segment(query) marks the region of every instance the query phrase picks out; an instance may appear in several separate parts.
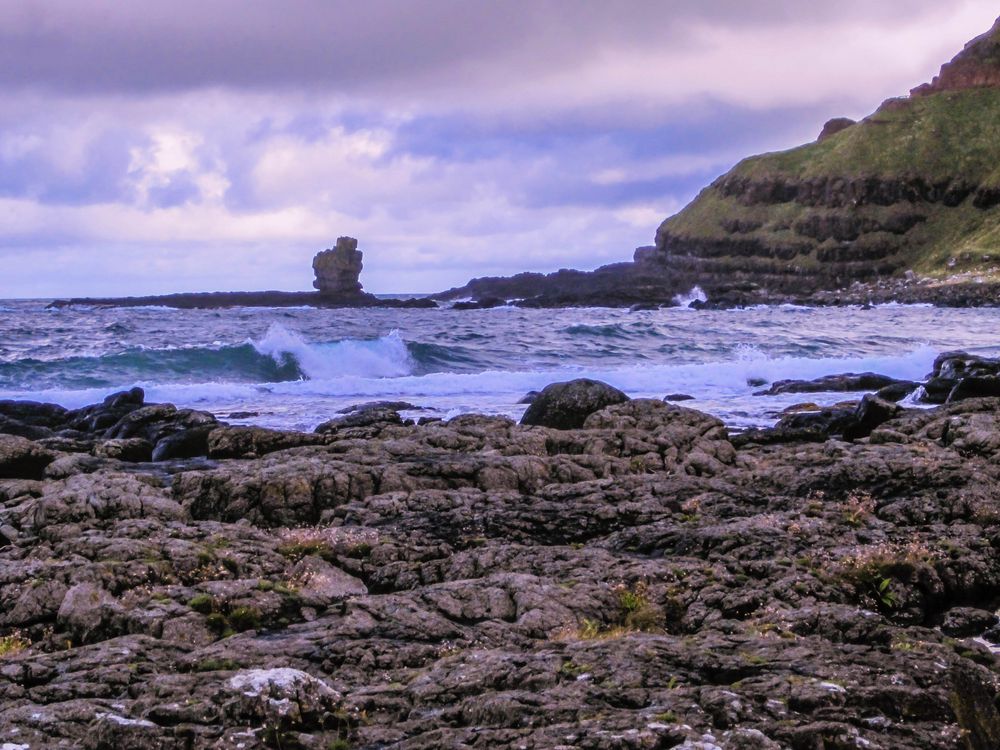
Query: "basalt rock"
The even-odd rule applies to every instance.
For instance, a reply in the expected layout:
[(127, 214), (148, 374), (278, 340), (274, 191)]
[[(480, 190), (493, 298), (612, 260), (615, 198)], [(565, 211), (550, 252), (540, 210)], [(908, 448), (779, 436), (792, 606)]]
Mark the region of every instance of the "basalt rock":
[(754, 394), (770, 396), (785, 394), (831, 392), (849, 392), (874, 391), (891, 386), (902, 385), (910, 386), (909, 381), (901, 381), (890, 377), (869, 372), (860, 374), (850, 373), (826, 376), (811, 380), (784, 380), (773, 383), (769, 389)]
[(363, 266), (363, 254), (357, 250), (357, 240), (349, 237), (339, 237), (334, 248), (322, 251), (314, 257), (312, 265), (316, 277), (313, 285), (323, 296), (338, 297), (359, 296), (362, 292), (362, 286), (359, 279)]
[(216, 425), (209, 440), (235, 457), (165, 466), (103, 458), (97, 470), (53, 479), (0, 479), (0, 744), (45, 748), (317, 747), (400, 748), (460, 747), (777, 749), (883, 747), (910, 750), (993, 750), (1000, 741), (1000, 672), (990, 650), (972, 638), (991, 626), (1000, 596), (1000, 498), (1000, 399), (979, 399), (899, 412), (874, 429), (869, 440), (734, 445), (725, 427), (710, 415), (648, 399), (635, 399), (592, 412), (579, 430), (525, 427), (503, 418), (466, 415), (444, 422), (343, 428), (327, 436), (259, 432)]
[(522, 425), (537, 425), (559, 429), (572, 429), (582, 427), (590, 415), (608, 406), (628, 401), (628, 397), (622, 392), (604, 383), (588, 379), (578, 379), (569, 382), (552, 384), (543, 389), (531, 402), (521, 419)]
[(1000, 359), (993, 359), (961, 352), (946, 352), (935, 359), (932, 370), (923, 386), (922, 402), (940, 404), (972, 398), (1000, 396)]

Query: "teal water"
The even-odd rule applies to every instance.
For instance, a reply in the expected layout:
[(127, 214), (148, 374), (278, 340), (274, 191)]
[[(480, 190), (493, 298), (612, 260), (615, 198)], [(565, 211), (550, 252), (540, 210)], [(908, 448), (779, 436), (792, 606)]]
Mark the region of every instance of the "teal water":
[(404, 399), (442, 416), (472, 411), (519, 416), (523, 408), (515, 403), (527, 392), (558, 380), (584, 376), (602, 379), (637, 397), (682, 392), (697, 397), (692, 404), (737, 425), (767, 424), (775, 411), (796, 399), (756, 397), (746, 380), (814, 377), (839, 372), (872, 370), (899, 377), (922, 378), (939, 352), (956, 348), (1000, 355), (1000, 309), (949, 310), (918, 306), (818, 309), (791, 307), (699, 312), (680, 308), (637, 312), (609, 309), (526, 310), (512, 307), (489, 310), (361, 310), (277, 309), (183, 310), (148, 308), (47, 310), (44, 301), (0, 301), (0, 398), (30, 398), (79, 407), (112, 391), (140, 384), (150, 400), (169, 401), (225, 414), (235, 411), (259, 412), (252, 422), (278, 427), (310, 428), (344, 406), (373, 399)]

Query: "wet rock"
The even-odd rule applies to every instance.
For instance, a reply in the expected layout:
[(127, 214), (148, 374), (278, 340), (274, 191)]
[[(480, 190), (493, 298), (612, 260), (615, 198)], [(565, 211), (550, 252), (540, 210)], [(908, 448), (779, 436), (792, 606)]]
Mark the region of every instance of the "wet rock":
[(826, 376), (812, 380), (784, 380), (773, 383), (769, 389), (754, 394), (756, 395), (777, 395), (795, 393), (840, 392), (875, 391), (889, 386), (907, 382), (874, 373), (848, 373), (844, 374)]
[(314, 429), (317, 434), (328, 434), (342, 429), (372, 427), (391, 425), (401, 425), (403, 421), (397, 410), (388, 408), (375, 407), (349, 413), (344, 416), (336, 418), (320, 424)]
[(588, 379), (578, 379), (572, 381), (552, 384), (544, 388), (529, 406), (522, 417), (521, 424), (526, 425), (543, 426), (558, 429), (572, 429), (581, 427), (590, 415), (606, 407), (628, 401), (628, 397), (622, 392), (605, 383)]
[(32, 440), (38, 440), (50, 437), (54, 434), (49, 428), (26, 423), (0, 415), (0, 434), (5, 434), (23, 437)]
[(971, 398), (990, 397), (1000, 397), (1000, 377), (992, 376), (988, 377), (966, 377), (959, 380), (948, 394), (947, 402), (959, 401)]
[(540, 393), (541, 392), (532, 390), (525, 394), (521, 399), (516, 402), (519, 405), (528, 405), (534, 402), (535, 398), (536, 400)]
[(451, 309), (456, 310), (468, 310), (491, 309), (507, 305), (505, 300), (498, 297), (487, 296), (473, 301), (460, 301), (453, 304)]
[(856, 408), (848, 407), (828, 407), (818, 411), (798, 412), (785, 415), (781, 418), (776, 426), (779, 430), (800, 431), (812, 431), (826, 436), (839, 435), (856, 424)]
[(664, 401), (669, 402), (680, 402), (694, 400), (694, 397), (687, 394), (679, 393), (674, 393), (668, 395), (663, 398)]
[(404, 401), (375, 401), (352, 405), (338, 411), (337, 414), (348, 414), (376, 410), (411, 411), (423, 410), (423, 408)]
[(146, 397), (143, 389), (139, 387), (135, 387), (127, 391), (118, 392), (110, 395), (104, 399), (103, 405), (112, 409), (124, 406), (142, 406)]
[(158, 462), (182, 458), (189, 458), (208, 455), (209, 451), (208, 440), (209, 434), (215, 429), (214, 418), (213, 423), (174, 432), (158, 440), (152, 452), (151, 460)]
[(919, 388), (920, 384), (915, 382), (899, 381), (899, 382), (891, 384), (879, 389), (875, 394), (881, 399), (892, 402), (897, 402), (902, 400), (911, 394)]
[(934, 360), (929, 378), (940, 378), (956, 380), (968, 377), (995, 377), (1000, 376), (1000, 359), (993, 359), (958, 351), (950, 351), (940, 355)]
[(854, 419), (853, 423), (844, 428), (843, 435), (846, 440), (854, 440), (867, 437), (878, 427), (899, 415), (904, 410), (899, 405), (871, 394), (866, 394), (861, 401), (853, 415)]

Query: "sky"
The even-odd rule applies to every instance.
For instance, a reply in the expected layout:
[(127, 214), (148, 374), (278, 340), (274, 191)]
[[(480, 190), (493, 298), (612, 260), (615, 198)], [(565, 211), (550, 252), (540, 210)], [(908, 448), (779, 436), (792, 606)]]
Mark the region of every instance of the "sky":
[(372, 293), (431, 292), (462, 284), (473, 276), (582, 268), (630, 259), (636, 246), (652, 244), (657, 226), (743, 157), (809, 142), (831, 116), (866, 116), (884, 100), (927, 80), (970, 39), (990, 29), (999, 11), (989, 0), (846, 0), (806, 3), (796, 0), (326, 0), (0, 0), (0, 298), (153, 294), (188, 291), (312, 288), (311, 257), (343, 235), (357, 237), (365, 254), (361, 281)]

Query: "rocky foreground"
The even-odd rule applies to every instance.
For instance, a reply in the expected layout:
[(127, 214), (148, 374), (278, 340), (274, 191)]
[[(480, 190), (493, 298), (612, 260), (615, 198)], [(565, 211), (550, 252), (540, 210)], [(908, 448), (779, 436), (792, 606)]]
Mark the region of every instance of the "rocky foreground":
[(981, 359), (940, 360), (935, 377), (957, 381), (933, 409), (858, 408), (849, 440), (778, 429), (736, 437), (711, 415), (653, 400), (633, 400), (592, 382), (546, 389), (529, 409), (525, 425), (484, 415), (408, 424), (389, 404), (358, 410), (304, 434), (227, 426), (200, 412), (146, 404), (137, 390), (75, 412), (44, 404), (0, 402), (0, 662), (0, 747), (9, 750), (52, 748), (689, 748), (738, 750), (879, 748), (988, 750), (1000, 746), (1000, 671), (986, 643), (1000, 639), (995, 613), (1000, 591), (1000, 400), (957, 388), (966, 375), (988, 381)]

